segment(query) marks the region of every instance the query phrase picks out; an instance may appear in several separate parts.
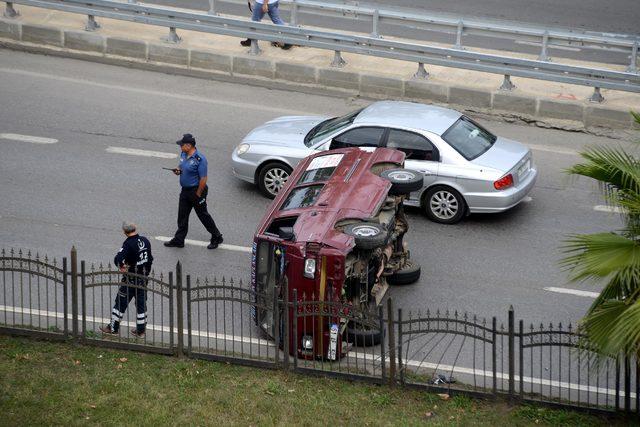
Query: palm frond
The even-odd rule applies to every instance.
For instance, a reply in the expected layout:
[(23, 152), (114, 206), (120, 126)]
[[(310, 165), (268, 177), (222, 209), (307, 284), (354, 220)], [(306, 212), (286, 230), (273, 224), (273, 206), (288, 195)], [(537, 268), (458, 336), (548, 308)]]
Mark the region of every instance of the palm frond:
[(600, 305), (598, 309), (587, 315), (582, 322), (582, 327), (588, 338), (588, 342), (597, 349), (600, 354), (612, 356), (622, 352), (631, 355), (637, 352), (640, 341), (640, 301), (630, 302), (615, 300), (609, 300)]
[(566, 256), (559, 263), (564, 268), (570, 271), (570, 281), (599, 280), (617, 273), (629, 275), (631, 279), (635, 277), (635, 272), (640, 271), (640, 244), (634, 239), (614, 233), (598, 233), (585, 235), (573, 235), (566, 239), (561, 249)]
[(640, 192), (640, 162), (633, 156), (620, 149), (605, 147), (595, 147), (581, 153), (581, 155), (587, 162), (576, 164), (565, 171), (571, 174), (585, 176), (595, 179), (601, 183), (605, 192), (616, 190), (624, 192), (627, 191), (634, 193)]

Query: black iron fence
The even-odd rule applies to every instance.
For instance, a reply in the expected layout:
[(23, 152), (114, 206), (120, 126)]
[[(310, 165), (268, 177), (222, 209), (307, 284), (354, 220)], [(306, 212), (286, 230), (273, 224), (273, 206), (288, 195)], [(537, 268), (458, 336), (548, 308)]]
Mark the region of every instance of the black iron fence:
[[(582, 335), (572, 326), (516, 323), (513, 308), (508, 311), (505, 323), (454, 312), (407, 313), (393, 307), (392, 299), (376, 309), (365, 311), (329, 298), (319, 302), (315, 296), (299, 295), (285, 283), (269, 292), (257, 292), (244, 282), (223, 278), (193, 278), (183, 272), (179, 262), (173, 272), (141, 276), (122, 272), (109, 265), (88, 265), (79, 261), (73, 248), (69, 257), (58, 260), (18, 250), (2, 250), (0, 254), (0, 332), (57, 339), (73, 339), (87, 344), (168, 354), (317, 374), (338, 376), (380, 383), (399, 384), (447, 393), (461, 393), (523, 401), (534, 401), (552, 405), (610, 412), (623, 411), (640, 415), (640, 371), (637, 358), (602, 358), (588, 348)], [(116, 299), (124, 284), (132, 291), (129, 307), (122, 315), (118, 334), (106, 334), (99, 329), (110, 322)], [(144, 336), (133, 333), (141, 322), (147, 324)], [(136, 306), (135, 296), (144, 299), (144, 309)]]

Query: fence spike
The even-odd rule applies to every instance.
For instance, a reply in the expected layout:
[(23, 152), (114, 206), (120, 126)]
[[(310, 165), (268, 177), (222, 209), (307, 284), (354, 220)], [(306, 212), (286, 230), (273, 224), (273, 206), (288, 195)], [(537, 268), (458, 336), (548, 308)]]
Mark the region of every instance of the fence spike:
[(450, 317), (450, 313), (448, 308), (445, 313), (445, 315), (447, 318)]
[(44, 263), (48, 263), (49, 261), (47, 254), (46, 256), (45, 254)]
[(561, 332), (563, 329), (562, 324), (563, 323), (559, 322), (558, 327), (558, 328)]
[(456, 309), (454, 312), (454, 316), (457, 321), (458, 318), (458, 313)]
[(10, 253), (11, 257), (14, 257), (15, 253), (14, 248), (11, 248)]
[(241, 278), (239, 282), (239, 287), (242, 288), (244, 288), (243, 281)]
[(436, 311), (436, 318), (439, 318), (440, 316), (440, 311), (438, 308)]
[(544, 327), (542, 323), (541, 322), (539, 327), (540, 331), (542, 331)]
[(552, 331), (553, 329), (553, 325), (551, 321), (549, 324), (549, 330)]
[(164, 282), (164, 275), (162, 271), (159, 276), (159, 278), (160, 282)]
[(229, 281), (229, 284), (232, 288), (234, 285), (234, 281), (232, 276)]
[(3, 257), (7, 256), (5, 254), (5, 248), (2, 248), (2, 257)]
[(222, 282), (221, 282), (223, 287), (226, 286), (226, 278), (224, 275), (222, 278)]
[(23, 255), (22, 249), (19, 249), (18, 255), (21, 259)]
[(573, 324), (569, 323), (568, 328), (568, 332), (571, 333), (572, 331), (572, 325)]

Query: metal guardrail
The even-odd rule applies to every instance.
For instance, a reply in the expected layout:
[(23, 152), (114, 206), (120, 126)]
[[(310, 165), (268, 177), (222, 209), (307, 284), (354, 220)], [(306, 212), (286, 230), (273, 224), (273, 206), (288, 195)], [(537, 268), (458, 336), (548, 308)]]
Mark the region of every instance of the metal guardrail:
[[(6, 17), (16, 13), (12, 3), (89, 15), (87, 29), (91, 29), (97, 16), (170, 28), (170, 40), (177, 41), (176, 29), (180, 29), (261, 40), (274, 41), (336, 51), (335, 65), (341, 64), (340, 51), (419, 63), (417, 77), (427, 77), (423, 64), (429, 64), (505, 75), (504, 88), (509, 88), (510, 83), (509, 76), (515, 76), (594, 87), (593, 101), (602, 101), (599, 88), (605, 88), (640, 93), (640, 74), (635, 73), (553, 63), (547, 61), (524, 59), (400, 41), (382, 39), (378, 37), (354, 35), (289, 26), (283, 26), (218, 16), (210, 13), (138, 3), (108, 0), (20, 0), (7, 3)], [(258, 54), (257, 43), (253, 43), (252, 52)]]

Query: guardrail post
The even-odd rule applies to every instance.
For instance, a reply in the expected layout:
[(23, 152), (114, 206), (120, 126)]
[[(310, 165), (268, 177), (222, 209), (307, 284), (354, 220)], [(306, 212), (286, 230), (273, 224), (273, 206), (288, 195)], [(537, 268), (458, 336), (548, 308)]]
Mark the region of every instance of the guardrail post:
[(175, 44), (180, 43), (182, 39), (178, 36), (177, 32), (175, 27), (170, 27), (168, 36), (163, 38), (162, 40), (167, 43), (171, 43)]
[(630, 73), (638, 73), (637, 60), (639, 44), (637, 40), (633, 45), (631, 55), (630, 64), (626, 71)]
[(88, 15), (88, 18), (87, 23), (85, 27), (85, 31), (91, 31), (89, 32), (95, 31), (100, 28), (101, 28), (100, 24), (95, 20), (95, 16), (93, 15)]
[(292, 0), (291, 9), (290, 23), (288, 24), (291, 26), (298, 26), (298, 7), (297, 0)]
[(211, 15), (217, 15), (215, 4), (215, 0), (209, 0), (209, 9), (208, 13)]
[(4, 13), (4, 17), (12, 19), (13, 18), (15, 18), (20, 15), (20, 13), (14, 9), (13, 4), (12, 2), (6, 2), (5, 10)]
[(504, 77), (502, 84), (499, 89), (501, 90), (510, 91), (516, 88), (516, 87), (511, 81), (510, 75), (505, 74)]
[(177, 327), (177, 353), (178, 357), (183, 356), (183, 318), (184, 314), (183, 305), (182, 282), (182, 266), (179, 260), (176, 265), (176, 305)]
[(457, 49), (463, 50), (464, 48), (462, 45), (462, 38), (464, 26), (463, 20), (461, 19), (458, 23), (456, 37), (456, 42), (454, 48)]
[(379, 20), (379, 10), (375, 9), (372, 16), (372, 31), (371, 36), (376, 38), (380, 37), (379, 34), (378, 30)]
[(336, 50), (335, 52), (334, 50), (334, 56), (333, 60), (330, 65), (331, 67), (340, 68), (344, 67), (347, 63), (346, 62), (342, 57), (340, 51)]
[(424, 63), (419, 63), (418, 65), (418, 69), (414, 75), (413, 74), (412, 79), (426, 79), (429, 77), (429, 73), (425, 70)]
[(71, 294), (72, 316), (72, 337), (77, 340), (78, 337), (78, 274), (77, 251), (74, 245), (71, 250)]
[(249, 52), (249, 54), (255, 56), (260, 55), (260, 54), (262, 51), (259, 46), (258, 44), (258, 40), (254, 39), (251, 39), (251, 46)]
[(508, 365), (509, 375), (508, 384), (509, 398), (512, 402), (515, 392), (515, 334), (514, 315), (514, 311), (513, 306), (510, 306), (508, 313)]
[(538, 59), (541, 61), (550, 61), (551, 59), (548, 55), (548, 45), (549, 33), (550, 32), (546, 31), (543, 34), (542, 41), (542, 45), (541, 52)]
[(595, 87), (594, 90), (593, 94), (588, 98), (588, 101), (596, 103), (602, 103), (605, 99), (602, 95), (599, 87)]

